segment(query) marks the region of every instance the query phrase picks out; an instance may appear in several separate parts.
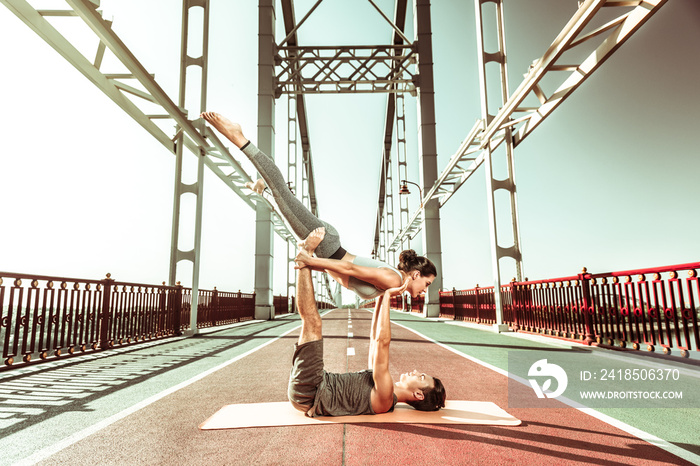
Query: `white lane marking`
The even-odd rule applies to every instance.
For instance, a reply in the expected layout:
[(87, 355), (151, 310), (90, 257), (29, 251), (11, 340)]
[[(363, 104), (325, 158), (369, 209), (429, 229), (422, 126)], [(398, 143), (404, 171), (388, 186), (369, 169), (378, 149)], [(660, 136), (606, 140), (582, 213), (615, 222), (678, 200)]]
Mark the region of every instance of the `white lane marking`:
[(353, 333), (351, 332), (348, 333), (348, 338), (353, 338)]
[[(76, 433), (54, 444), (44, 448), (16, 463), (15, 466), (33, 465), (74, 444), (82, 440), (108, 426), (146, 407), (155, 402), (212, 374), (249, 355), (282, 338), (293, 331), (301, 327), (300, 325), (293, 328), (273, 339), (234, 358), (163, 391), (148, 398), (114, 415)], [(327, 311), (324, 315), (331, 311)]]
[[(689, 451), (681, 448), (665, 440), (648, 433), (619, 420), (602, 413), (592, 408), (580, 407), (571, 405), (576, 409), (597, 419), (630, 434), (655, 446), (694, 464), (700, 464), (700, 456)], [(490, 364), (463, 353), (455, 349), (441, 343), (401, 324), (392, 321), (392, 323), (412, 332), (422, 338), (438, 345), (456, 354), (505, 376), (510, 377), (508, 372)], [(523, 382), (520, 377), (514, 376), (512, 378), (523, 384)], [(369, 313), (374, 311), (366, 309)]]
[(348, 347), (347, 350), (347, 355), (349, 356), (353, 356), (355, 355), (355, 351), (354, 347)]

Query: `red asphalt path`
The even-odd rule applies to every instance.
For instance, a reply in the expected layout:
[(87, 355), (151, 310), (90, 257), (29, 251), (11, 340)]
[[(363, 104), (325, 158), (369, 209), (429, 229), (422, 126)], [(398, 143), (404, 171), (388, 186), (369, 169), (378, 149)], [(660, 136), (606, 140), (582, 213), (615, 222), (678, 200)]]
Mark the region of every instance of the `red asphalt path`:
[[(574, 409), (509, 409), (507, 399), (507, 378), (440, 346), (423, 339), (396, 324), (392, 328), (391, 371), (396, 380), (400, 373), (415, 369), (441, 377), (449, 398), (493, 402), (524, 422), (518, 427), (448, 425), (360, 424), (282, 427), (200, 431), (197, 426), (226, 404), (285, 401), (293, 344), (298, 336), (298, 330), (198, 381), (183, 388), (67, 447), (38, 464), (69, 464), (132, 465), (141, 464), (314, 465), (505, 464), (629, 464), (642, 465), (691, 464), (634, 436)], [(326, 369), (335, 372), (360, 370), (367, 367), (368, 338), (371, 314), (363, 310), (352, 310), (352, 329), (348, 324), (348, 310), (338, 309), (324, 316), (325, 355)], [(355, 348), (355, 356), (348, 356), (347, 347)]]

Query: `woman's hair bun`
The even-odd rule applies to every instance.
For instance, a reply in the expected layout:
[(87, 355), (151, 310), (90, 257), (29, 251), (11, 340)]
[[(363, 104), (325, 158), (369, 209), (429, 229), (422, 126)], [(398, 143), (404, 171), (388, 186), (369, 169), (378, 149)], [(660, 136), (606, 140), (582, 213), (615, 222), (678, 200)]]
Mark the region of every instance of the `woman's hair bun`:
[(433, 276), (437, 276), (437, 271), (435, 265), (426, 257), (422, 256), (418, 256), (416, 252), (412, 249), (401, 251), (399, 258), (398, 270), (408, 273), (414, 270), (418, 270), (423, 277)]
[(418, 257), (417, 253), (412, 249), (408, 249), (401, 252), (399, 256), (399, 262), (398, 269), (406, 272), (410, 271), (413, 265), (415, 265), (416, 261)]

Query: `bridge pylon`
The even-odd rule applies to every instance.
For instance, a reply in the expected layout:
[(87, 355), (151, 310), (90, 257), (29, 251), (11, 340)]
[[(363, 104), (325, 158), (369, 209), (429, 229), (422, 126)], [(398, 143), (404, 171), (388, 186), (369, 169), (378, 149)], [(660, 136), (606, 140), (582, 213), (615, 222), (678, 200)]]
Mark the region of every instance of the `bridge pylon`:
[[(508, 331), (508, 326), (503, 324), (503, 297), (501, 291), (501, 267), (500, 260), (507, 257), (515, 260), (515, 274), (518, 281), (522, 280), (522, 260), (518, 219), (514, 161), (513, 156), (513, 140), (510, 127), (505, 129), (506, 177), (498, 180), (494, 167), (495, 151), (491, 149), (491, 144), (487, 142), (485, 150), (485, 166), (492, 266), (496, 312), (496, 331)], [(478, 57), (482, 118), (484, 129), (491, 123), (495, 114), (490, 112), (489, 90), (494, 81), (487, 74), (487, 65), (495, 62), (498, 66), (498, 81), (500, 85), (500, 103), (499, 108), (503, 106), (509, 97), (503, 4), (503, 0), (475, 0), (476, 16)], [(502, 189), (508, 193), (513, 245), (509, 247), (499, 246), (497, 218), (496, 192)], [(484, 5), (492, 2), (496, 9), (495, 26), (498, 50), (494, 52), (486, 52), (484, 44)]]

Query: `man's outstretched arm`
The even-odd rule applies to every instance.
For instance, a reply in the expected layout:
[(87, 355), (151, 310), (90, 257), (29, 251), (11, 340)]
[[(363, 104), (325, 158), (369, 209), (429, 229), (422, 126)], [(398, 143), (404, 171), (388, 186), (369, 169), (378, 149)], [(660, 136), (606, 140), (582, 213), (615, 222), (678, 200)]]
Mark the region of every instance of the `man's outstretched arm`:
[(297, 295), (296, 306), (302, 321), (302, 330), (297, 344), (301, 345), (308, 342), (322, 339), (322, 321), (317, 309), (312, 279), (311, 272), (308, 268), (298, 270), (297, 283)]
[(391, 297), (404, 292), (407, 287), (409, 280), (406, 280), (401, 287), (386, 290), (381, 298), (381, 302), (375, 312), (379, 314), (376, 317), (376, 327), (372, 336), (370, 349), (372, 353), (370, 356), (373, 360), (372, 368), (373, 368), (374, 387), (371, 394), (371, 401), (373, 410), (377, 413), (387, 412), (393, 405), (394, 386), (392, 378), (389, 371), (389, 349), (391, 338), (390, 305)]

